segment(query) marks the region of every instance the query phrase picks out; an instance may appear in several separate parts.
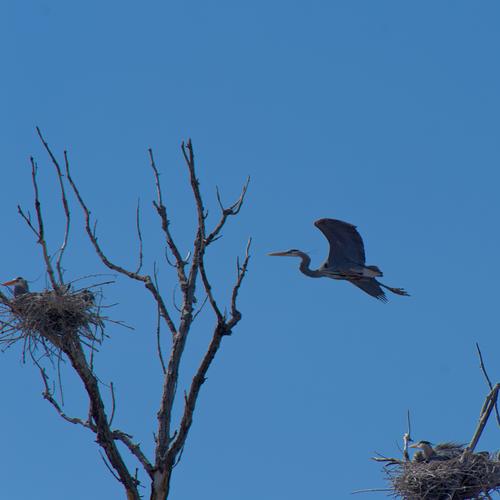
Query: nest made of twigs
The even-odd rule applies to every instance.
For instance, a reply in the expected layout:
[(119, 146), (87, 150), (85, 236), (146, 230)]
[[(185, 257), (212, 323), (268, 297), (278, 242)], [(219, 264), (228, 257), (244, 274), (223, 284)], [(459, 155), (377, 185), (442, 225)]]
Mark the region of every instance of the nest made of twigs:
[(71, 291), (67, 289), (56, 290), (50, 290), (34, 293), (25, 293), (2, 304), (2, 323), (0, 331), (0, 342), (8, 347), (14, 343), (24, 341), (24, 354), (27, 348), (31, 353), (40, 344), (50, 352), (60, 350), (64, 342), (68, 337), (77, 335), (81, 342), (89, 344), (102, 341), (102, 327), (104, 318), (99, 315), (99, 310), (96, 306), (94, 294), (88, 290)]
[(489, 498), (492, 493), (500, 491), (500, 463), (498, 456), (487, 452), (473, 453), (465, 453), (447, 460), (432, 460), (428, 462), (403, 461), (386, 465), (386, 471), (391, 484), (394, 496), (404, 499), (447, 500), (482, 499)]

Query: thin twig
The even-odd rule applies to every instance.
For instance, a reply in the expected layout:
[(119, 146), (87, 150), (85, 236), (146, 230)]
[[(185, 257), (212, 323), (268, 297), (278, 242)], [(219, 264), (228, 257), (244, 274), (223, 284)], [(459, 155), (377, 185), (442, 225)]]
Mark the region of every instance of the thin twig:
[(363, 489), (352, 491), (351, 494), (367, 493), (374, 492), (392, 492), (392, 490), (387, 488), (372, 488), (370, 489)]
[(206, 295), (201, 305), (198, 309), (193, 316), (193, 321), (195, 320), (197, 316), (201, 313), (204, 307), (208, 300), (208, 295)]
[[(157, 323), (156, 332), (157, 350), (160, 362), (164, 376), (166, 373), (166, 369), (163, 356), (161, 345), (161, 340), (160, 336), (161, 332), (161, 321), (160, 323), (161, 314), (159, 308), (157, 304)], [(156, 261), (154, 264), (154, 275), (153, 273), (156, 288), (159, 289), (158, 278), (158, 274), (156, 265)]]
[[(479, 356), (480, 363), (480, 367), (485, 377), (490, 390), (493, 390), (493, 386), (490, 378), (489, 377), (484, 364), (482, 353), (480, 349), (479, 345), (476, 341), (475, 345)], [(500, 417), (497, 402), (495, 402), (495, 411), (497, 423), (500, 427)]]
[(156, 331), (157, 349), (158, 355), (163, 373), (165, 376), (166, 372), (166, 369), (164, 360), (161, 347), (160, 336), (161, 331), (160, 314), (159, 308), (157, 308), (157, 324)]
[(386, 462), (389, 464), (401, 464), (401, 460), (396, 458), (380, 456), (381, 457), (371, 457), (371, 459), (377, 462)]
[(110, 389), (112, 401), (111, 414), (109, 420), (109, 425), (111, 428), (114, 417), (116, 406), (115, 394), (114, 389), (114, 385), (112, 381), (110, 383)]
[(99, 453), (105, 465), (109, 471), (118, 482), (122, 483), (121, 479), (119, 477), (113, 470), (106, 459), (101, 451), (99, 449)]
[(207, 246), (217, 240), (220, 232), (225, 224), (228, 217), (233, 216), (238, 214), (242, 207), (249, 184), (250, 180), (250, 177), (248, 177), (243, 187), (239, 198), (233, 204), (228, 207), (223, 206), (218, 188), (216, 188), (216, 194), (217, 198), (221, 211), (221, 217), (219, 221), (215, 227), (206, 239), (205, 244)]
[(33, 225), (31, 219), (31, 215), (29, 212), (25, 214), (21, 206), (17, 204), (17, 209), (20, 216), (24, 219), (28, 226), (34, 233), (36, 235), (37, 239), (39, 238), (39, 234), (37, 230)]
[(403, 456), (406, 461), (410, 460), (408, 449), (408, 443), (412, 441), (411, 434), (410, 410), (407, 410), (407, 431), (403, 436)]
[(139, 199), (137, 203), (136, 216), (136, 227), (139, 243), (138, 268), (137, 266), (136, 273), (139, 273), (142, 268), (143, 262), (143, 242), (141, 230), (140, 225), (140, 201)]
[(232, 317), (228, 324), (231, 329), (234, 325), (232, 323), (236, 324), (241, 318), (241, 313), (237, 310), (236, 303), (238, 294), (243, 280), (246, 274), (250, 257), (250, 252), (249, 254), (252, 238), (249, 238), (246, 248), (244, 261), (239, 271), (237, 281), (233, 289), (231, 300), (231, 315)]
[(162, 191), (160, 181), (160, 175), (155, 162), (152, 148), (148, 150), (150, 161), (150, 165), (153, 171), (157, 194), (157, 201), (153, 201), (153, 204), (161, 220), (162, 228), (166, 238), (166, 242), (176, 261), (175, 267), (177, 268), (178, 277), (181, 288), (186, 282), (186, 277), (184, 269), (185, 265), (184, 261), (181, 256), (177, 246), (173, 238), (169, 228), (170, 221), (169, 221), (166, 207), (163, 202)]
[(35, 203), (35, 210), (37, 218), (38, 230), (37, 228), (38, 238), (38, 243), (41, 245), (47, 273), (52, 286), (54, 290), (58, 290), (58, 286), (50, 258), (45, 238), (43, 217), (41, 209), (41, 205), (39, 197), (39, 191), (37, 177), (37, 166), (35, 161), (32, 156), (30, 159), (32, 175), (32, 182), (34, 191)]
[[(70, 228), (70, 212), (65, 190), (63, 179), (63, 174), (61, 169), (59, 163), (41, 132), (40, 128), (37, 125), (36, 131), (44, 147), (51, 159), (53, 166), (55, 167), (61, 194), (61, 199), (65, 217), (65, 230), (63, 239), (56, 262), (56, 269), (58, 274), (59, 282), (63, 284), (63, 274), (61, 266), (63, 255), (67, 246)], [(65, 164), (68, 164), (68, 159), (67, 152), (64, 150), (64, 158)]]
[(57, 368), (58, 382), (61, 399), (62, 406), (64, 406), (64, 394), (62, 380), (60, 367), (61, 365), (62, 357), (58, 355), (57, 360)]
[(407, 413), (407, 432), (410, 439), (411, 441), (411, 434), (412, 436), (411, 429), (411, 422), (410, 415), (410, 411), (408, 408)]
[(215, 300), (214, 296), (212, 292), (212, 288), (207, 276), (203, 259), (200, 259), (199, 266), (200, 274), (205, 291), (211, 306), (219, 322), (222, 322), (224, 318)]
[(182, 311), (181, 307), (178, 306), (176, 302), (176, 293), (177, 285), (175, 285), (172, 291), (172, 303), (173, 307), (178, 311), (176, 312), (182, 313)]
[(190, 177), (190, 181), (194, 197), (195, 197), (198, 221), (198, 229), (201, 233), (202, 241), (205, 242), (205, 211), (201, 194), (199, 187), (199, 182), (196, 176), (194, 157), (194, 151), (191, 139), (188, 139), (187, 143), (182, 142), (181, 148), (188, 170)]
[(183, 446), (180, 451), (177, 458), (174, 463), (172, 467), (173, 468), (175, 468), (180, 462), (182, 458), (184, 450), (184, 446)]
[(70, 417), (63, 412), (60, 406), (57, 402), (53, 396), (49, 386), (48, 381), (49, 380), (44, 368), (42, 367), (34, 357), (31, 357), (33, 361), (38, 368), (40, 372), (44, 386), (44, 391), (42, 395), (55, 409), (60, 416), (66, 421), (73, 424), (82, 426), (95, 432), (96, 432), (95, 426), (91, 425), (89, 421), (85, 421), (80, 418), (74, 417)]

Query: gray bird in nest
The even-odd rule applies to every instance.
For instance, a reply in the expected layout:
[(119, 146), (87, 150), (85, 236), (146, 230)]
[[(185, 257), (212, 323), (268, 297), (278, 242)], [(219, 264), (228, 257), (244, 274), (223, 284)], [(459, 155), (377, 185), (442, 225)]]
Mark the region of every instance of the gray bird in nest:
[(2, 284), (2, 285), (7, 286), (13, 286), (13, 293), (14, 297), (18, 297), (27, 293), (29, 293), (29, 288), (28, 283), (25, 279), (21, 277), (18, 277), (14, 279), (3, 283)]
[(433, 448), (432, 444), (428, 441), (423, 440), (409, 446), (411, 448), (416, 448), (420, 450), (414, 454), (413, 461), (418, 462), (443, 461), (455, 458), (461, 455), (464, 450), (464, 445), (451, 442), (446, 442), (438, 444)]

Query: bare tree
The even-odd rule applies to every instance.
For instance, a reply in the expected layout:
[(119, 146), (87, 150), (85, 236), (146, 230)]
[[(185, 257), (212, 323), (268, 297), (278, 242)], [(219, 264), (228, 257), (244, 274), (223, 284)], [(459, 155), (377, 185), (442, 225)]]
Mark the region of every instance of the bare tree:
[[(95, 435), (105, 463), (112, 474), (124, 486), (128, 500), (139, 500), (137, 469), (133, 474), (126, 464), (117, 443), (121, 442), (142, 467), (151, 482), (151, 500), (165, 500), (168, 496), (173, 469), (180, 459), (192, 423), (198, 397), (208, 370), (225, 336), (230, 335), (242, 316), (237, 306), (238, 294), (248, 268), (250, 239), (241, 263), (237, 258), (237, 271), (227, 308), (221, 308), (216, 300), (207, 270), (205, 257), (208, 247), (218, 240), (228, 220), (239, 213), (244, 201), (248, 185), (247, 180), (238, 199), (229, 206), (223, 206), (218, 190), (217, 197), (221, 215), (213, 228), (206, 228), (207, 215), (195, 169), (195, 158), (191, 139), (181, 145), (181, 149), (188, 175), (197, 217), (194, 241), (187, 257), (183, 257), (170, 229), (170, 220), (160, 181), (160, 174), (150, 148), (149, 160), (156, 191), (156, 199), (153, 203), (165, 242), (171, 255), (167, 260), (175, 269), (183, 301), (173, 311), (159, 289), (156, 266), (152, 274), (143, 273), (143, 245), (138, 208), (136, 225), (139, 244), (138, 264), (136, 269), (129, 269), (109, 258), (99, 241), (89, 206), (72, 176), (67, 151), (63, 155), (63, 162), (59, 161), (37, 127), (37, 132), (55, 170), (66, 224), (60, 247), (52, 256), (45, 235), (45, 223), (40, 201), (36, 161), (31, 157), (31, 168), (35, 215), (18, 207), (19, 213), (34, 234), (41, 249), (49, 286), (44, 292), (20, 294), (11, 298), (0, 292), (0, 341), (7, 345), (22, 340), (25, 354), (29, 354), (39, 368), (44, 386), (44, 397), (64, 420), (87, 428)], [(114, 406), (114, 389), (111, 383), (111, 407), (107, 408), (101, 392), (102, 387), (94, 370), (95, 344), (102, 342), (106, 320), (101, 315), (93, 294), (87, 289), (75, 290), (64, 281), (63, 258), (70, 238), (71, 216), (69, 195), (72, 191), (83, 214), (87, 237), (100, 260), (107, 268), (131, 280), (142, 283), (148, 291), (158, 310), (158, 322), (155, 334), (159, 359), (163, 372), (163, 389), (158, 409), (154, 456), (148, 458), (131, 434), (113, 426)], [(176, 426), (172, 416), (174, 404), (179, 397), (177, 390), (180, 366), (188, 336), (194, 320), (206, 302), (214, 314), (214, 324), (210, 342), (183, 397), (184, 401), (181, 422)], [(51, 385), (48, 372), (40, 360), (45, 358), (68, 359), (83, 384), (88, 398), (89, 408), (88, 417), (73, 417), (66, 414)], [(167, 361), (160, 344), (161, 324), (166, 327), (170, 338), (170, 350)], [(206, 299), (200, 305), (196, 299), (197, 286), (205, 291)], [(35, 355), (41, 348), (44, 356)]]

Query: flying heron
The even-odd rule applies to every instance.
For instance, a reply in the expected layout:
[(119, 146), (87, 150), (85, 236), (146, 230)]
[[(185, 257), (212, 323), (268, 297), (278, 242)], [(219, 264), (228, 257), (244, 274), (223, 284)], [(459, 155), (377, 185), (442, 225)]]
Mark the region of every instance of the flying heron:
[(13, 293), (14, 297), (18, 297), (24, 294), (29, 293), (29, 287), (27, 282), (24, 278), (20, 277), (15, 278), (15, 279), (2, 283), (2, 285), (7, 286), (14, 286)]
[(428, 441), (423, 440), (409, 446), (411, 448), (416, 448), (422, 451), (420, 451), (415, 453), (413, 460), (417, 462), (442, 461), (455, 458), (461, 455), (464, 450), (464, 445), (451, 442), (446, 442), (438, 444), (433, 448), (432, 444)]
[(302, 273), (313, 278), (327, 277), (334, 279), (348, 281), (370, 295), (386, 303), (387, 299), (382, 287), (396, 294), (406, 296), (410, 295), (404, 289), (391, 287), (381, 283), (374, 278), (384, 275), (376, 265), (365, 265), (365, 256), (363, 240), (354, 225), (340, 220), (323, 218), (318, 220), (314, 224), (327, 238), (330, 246), (329, 255), (317, 271), (310, 268), (311, 258), (305, 253), (296, 249), (286, 251), (269, 253), (270, 256), (300, 257), (301, 261), (299, 268)]

